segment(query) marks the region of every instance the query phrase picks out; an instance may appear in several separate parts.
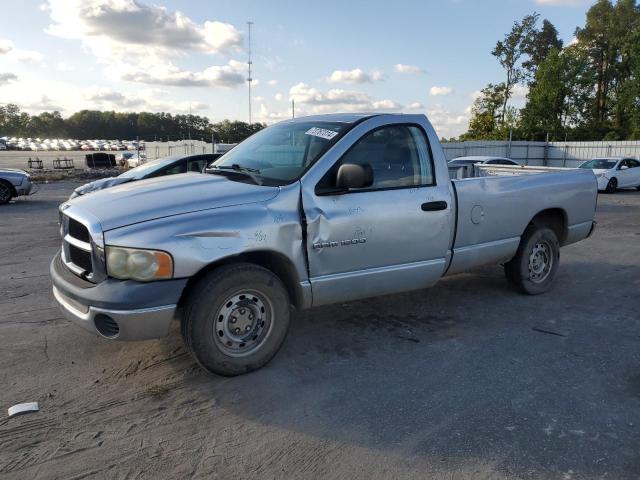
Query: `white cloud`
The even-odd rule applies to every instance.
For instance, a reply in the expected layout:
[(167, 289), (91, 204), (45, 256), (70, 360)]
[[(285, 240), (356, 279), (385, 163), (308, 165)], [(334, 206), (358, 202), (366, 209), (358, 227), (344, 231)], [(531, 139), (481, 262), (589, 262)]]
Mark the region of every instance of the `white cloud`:
[[(48, 0), (47, 9), (52, 20), (46, 32), (63, 38), (79, 40), (82, 46), (96, 57), (98, 62), (106, 65), (108, 74), (116, 79), (123, 78), (130, 81), (156, 85), (187, 86), (218, 86), (231, 87), (244, 83), (244, 71), (246, 64), (232, 60), (226, 65), (214, 65), (200, 72), (184, 70), (177, 66), (173, 60), (184, 55), (197, 53), (210, 54), (224, 54), (240, 51), (244, 35), (232, 25), (217, 21), (207, 21), (198, 24), (180, 11), (171, 11), (164, 7), (146, 4), (139, 0)], [(114, 77), (119, 72), (123, 77)]]
[(113, 54), (125, 52), (138, 56), (162, 51), (166, 53), (198, 51), (209, 54), (233, 51), (242, 45), (242, 34), (232, 25), (217, 21), (206, 21), (202, 24), (197, 24), (180, 11), (171, 12), (166, 8), (154, 5), (148, 5), (136, 0), (49, 0), (48, 9), (52, 21), (47, 30), (50, 34), (64, 38), (79, 39), (98, 56), (109, 56)]
[(276, 122), (286, 119), (291, 118), (291, 112), (285, 111), (272, 111), (262, 102), (259, 107), (257, 112), (256, 119), (258, 122), (262, 122), (270, 124)]
[(275, 100), (279, 102), (284, 100), (284, 95), (281, 93), (277, 93), (274, 97)]
[(382, 79), (382, 73), (377, 70), (369, 74), (358, 68), (350, 70), (336, 70), (326, 79), (330, 83), (356, 84), (369, 83), (374, 81), (378, 81)]
[(44, 55), (36, 51), (16, 48), (12, 41), (4, 39), (0, 39), (0, 55), (6, 55), (11, 60), (27, 63), (41, 63), (44, 59)]
[(429, 91), (430, 96), (444, 96), (451, 95), (454, 91), (452, 87), (442, 86), (432, 86)]
[(464, 132), (467, 129), (471, 111), (462, 113), (451, 111), (442, 105), (438, 104), (431, 108), (427, 109), (427, 115), (437, 133), (441, 137), (448, 137), (457, 136)]
[(516, 84), (513, 88), (511, 94), (511, 98), (518, 99), (525, 99), (529, 92), (529, 88), (526, 86), (518, 84)]
[(124, 93), (106, 88), (96, 87), (92, 87), (85, 90), (83, 97), (88, 104), (89, 108), (110, 109), (122, 111), (150, 111), (154, 112), (167, 111), (184, 113), (195, 112), (210, 109), (209, 105), (205, 103), (196, 101), (183, 101), (177, 102), (158, 100), (166, 97), (167, 91), (156, 89), (147, 90), (140, 94), (130, 93)]
[(394, 70), (399, 73), (413, 74), (424, 73), (424, 70), (417, 66), (399, 63), (394, 66)]
[(291, 99), (295, 100), (297, 105), (304, 105), (310, 107), (310, 113), (327, 113), (341, 111), (355, 112), (370, 111), (396, 111), (401, 109), (403, 106), (390, 99), (377, 100), (362, 92), (339, 89), (333, 89), (323, 92), (304, 83), (299, 83), (291, 88), (289, 94)]
[(579, 42), (578, 38), (575, 36), (574, 35), (568, 43), (567, 46), (572, 46), (578, 44)]
[(383, 72), (379, 70), (372, 70), (370, 74), (371, 80), (375, 82), (384, 80), (385, 76)]
[(419, 110), (424, 109), (424, 105), (422, 103), (418, 102), (413, 102), (406, 106), (406, 109), (409, 110)]
[(12, 42), (8, 40), (4, 39), (0, 39), (0, 55), (6, 54), (10, 52), (14, 47)]
[(63, 107), (53, 102), (51, 98), (43, 94), (38, 101), (25, 105), (24, 108), (32, 112), (57, 111), (62, 111)]
[(18, 80), (18, 76), (12, 73), (0, 73), (0, 86), (5, 85)]
[(63, 72), (67, 72), (75, 70), (75, 68), (71, 65), (65, 62), (58, 62), (56, 66), (56, 69), (59, 71)]
[(278, 83), (278, 81), (273, 79), (271, 80), (270, 80), (266, 83), (270, 86), (276, 86)]
[(128, 81), (153, 85), (193, 87), (205, 87), (209, 86), (234, 87), (245, 83), (245, 77), (241, 69), (245, 69), (243, 63), (232, 60), (227, 65), (219, 66), (212, 66), (200, 72), (185, 71), (180, 69), (171, 63), (158, 63), (145, 68), (133, 69), (128, 66), (123, 66), (112, 72), (119, 78)]

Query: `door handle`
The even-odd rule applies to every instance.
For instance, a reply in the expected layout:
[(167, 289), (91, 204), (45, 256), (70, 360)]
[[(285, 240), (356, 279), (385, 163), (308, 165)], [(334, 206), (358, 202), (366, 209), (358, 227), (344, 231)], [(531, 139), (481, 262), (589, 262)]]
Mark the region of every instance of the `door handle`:
[(423, 203), (421, 206), (422, 211), (428, 212), (433, 211), (437, 211), (446, 210), (448, 206), (447, 202), (445, 201), (435, 201), (431, 202)]

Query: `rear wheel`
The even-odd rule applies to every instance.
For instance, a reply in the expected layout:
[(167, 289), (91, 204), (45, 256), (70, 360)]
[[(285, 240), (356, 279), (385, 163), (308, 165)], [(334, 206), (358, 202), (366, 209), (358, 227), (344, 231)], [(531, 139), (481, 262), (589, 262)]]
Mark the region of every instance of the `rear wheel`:
[(550, 288), (556, 275), (559, 263), (559, 242), (554, 231), (546, 227), (530, 225), (523, 235), (515, 257), (504, 266), (507, 279), (523, 293), (532, 295), (544, 293)]
[(8, 203), (12, 198), (13, 196), (13, 190), (11, 185), (7, 182), (3, 180), (0, 180), (0, 205)]
[(618, 182), (616, 178), (611, 178), (607, 184), (606, 189), (606, 193), (615, 193), (617, 189), (618, 186)]
[(290, 319), (290, 304), (287, 290), (277, 276), (267, 269), (251, 264), (237, 264), (219, 268), (200, 280), (188, 299), (181, 324), (182, 336), (189, 351), (202, 368), (210, 372), (227, 376), (239, 375), (260, 368), (272, 359), (283, 343), (287, 333)]

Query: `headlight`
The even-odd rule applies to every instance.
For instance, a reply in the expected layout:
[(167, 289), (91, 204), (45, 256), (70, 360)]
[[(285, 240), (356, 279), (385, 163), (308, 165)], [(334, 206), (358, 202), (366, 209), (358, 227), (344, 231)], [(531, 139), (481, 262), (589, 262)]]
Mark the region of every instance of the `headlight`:
[(147, 281), (167, 279), (172, 278), (173, 272), (173, 261), (171, 255), (162, 251), (106, 246), (106, 260), (107, 272), (109, 276), (120, 279), (130, 279), (140, 281)]

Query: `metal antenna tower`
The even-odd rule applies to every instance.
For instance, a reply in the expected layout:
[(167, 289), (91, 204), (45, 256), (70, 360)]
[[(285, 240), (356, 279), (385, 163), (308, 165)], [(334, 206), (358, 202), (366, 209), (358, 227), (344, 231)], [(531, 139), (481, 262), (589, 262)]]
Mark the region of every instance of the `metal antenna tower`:
[(247, 78), (248, 84), (248, 90), (249, 98), (248, 96), (249, 108), (249, 124), (252, 124), (252, 107), (251, 86), (253, 81), (252, 77), (251, 42), (251, 28), (254, 22), (250, 21), (247, 21), (248, 29), (248, 80)]

